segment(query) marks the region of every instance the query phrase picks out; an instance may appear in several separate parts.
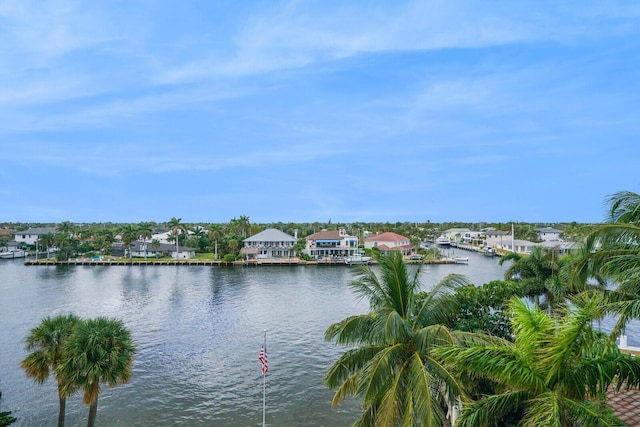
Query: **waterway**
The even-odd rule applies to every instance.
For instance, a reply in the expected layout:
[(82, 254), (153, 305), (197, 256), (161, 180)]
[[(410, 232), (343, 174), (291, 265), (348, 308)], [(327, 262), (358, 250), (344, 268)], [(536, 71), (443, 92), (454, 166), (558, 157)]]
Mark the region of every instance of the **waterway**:
[[(107, 316), (121, 318), (130, 329), (138, 347), (131, 383), (113, 388), (103, 387), (99, 398), (97, 426), (259, 426), (262, 422), (263, 379), (257, 358), (266, 328), (269, 369), (266, 379), (266, 421), (270, 426), (349, 426), (360, 414), (359, 402), (351, 400), (333, 409), (329, 404), (334, 393), (323, 385), (323, 375), (344, 349), (324, 340), (324, 332), (329, 325), (353, 314), (365, 313), (368, 309), (366, 302), (356, 299), (347, 286), (354, 270), (346, 266), (213, 267), (167, 266), (23, 266), (23, 260), (2, 260), (0, 264), (0, 364), (0, 410), (11, 410), (18, 419), (16, 426), (56, 425), (58, 402), (54, 381), (38, 386), (22, 372), (18, 364), (26, 355), (23, 340), (30, 328), (36, 326), (43, 317), (71, 312), (83, 317)], [(421, 281), (425, 289), (452, 273), (463, 274), (477, 285), (502, 278), (505, 266), (498, 266), (498, 259), (460, 251), (470, 257), (469, 264), (429, 265), (423, 271)], [(88, 407), (82, 404), (80, 395), (74, 395), (67, 402), (67, 426), (85, 426)]]

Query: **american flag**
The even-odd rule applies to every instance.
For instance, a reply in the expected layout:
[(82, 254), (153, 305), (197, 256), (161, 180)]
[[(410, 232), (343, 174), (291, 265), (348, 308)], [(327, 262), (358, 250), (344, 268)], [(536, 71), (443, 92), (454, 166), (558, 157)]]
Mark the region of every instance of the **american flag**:
[(258, 359), (261, 363), (262, 365), (262, 374), (265, 375), (268, 371), (268, 358), (265, 346), (263, 345), (262, 344), (259, 354)]

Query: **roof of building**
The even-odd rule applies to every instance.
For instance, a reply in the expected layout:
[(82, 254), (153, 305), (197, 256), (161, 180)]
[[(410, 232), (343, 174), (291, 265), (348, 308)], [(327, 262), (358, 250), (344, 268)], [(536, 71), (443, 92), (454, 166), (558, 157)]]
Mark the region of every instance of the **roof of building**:
[(464, 232), (473, 231), (468, 228), (452, 228), (444, 231), (444, 233), (460, 232)]
[(492, 230), (488, 230), (484, 231), (485, 235), (489, 236), (490, 235), (502, 236), (510, 234), (508, 233), (510, 232), (499, 230), (494, 229)]
[(558, 229), (555, 229), (551, 227), (543, 227), (536, 230), (540, 233), (563, 233), (563, 231)]
[(40, 228), (30, 228), (26, 230), (18, 231), (17, 231), (12, 234), (17, 235), (36, 235), (52, 233), (52, 234), (56, 233), (56, 228), (54, 227), (42, 227)]
[(323, 230), (318, 232), (317, 232), (306, 237), (307, 240), (342, 240), (344, 236), (340, 236), (340, 232), (337, 230)]
[[(176, 247), (176, 244), (161, 243), (156, 247), (151, 244), (151, 241), (146, 241), (146, 251), (149, 252), (175, 251)], [(132, 242), (131, 247), (132, 251), (137, 252), (144, 251), (143, 246), (144, 242), (140, 240)], [(188, 252), (195, 251), (195, 248), (191, 247), (183, 246), (178, 246), (178, 252)]]
[(608, 396), (607, 403), (612, 409), (615, 415), (622, 421), (631, 426), (636, 425), (640, 419), (640, 390), (632, 388), (628, 390), (624, 388), (617, 392), (610, 389), (608, 392)]
[(280, 230), (270, 228), (262, 231), (248, 238), (243, 240), (243, 242), (295, 242), (298, 240), (296, 238)]
[(396, 242), (409, 241), (409, 238), (398, 234), (393, 232), (385, 232), (380, 234), (379, 234), (365, 238), (365, 242)]

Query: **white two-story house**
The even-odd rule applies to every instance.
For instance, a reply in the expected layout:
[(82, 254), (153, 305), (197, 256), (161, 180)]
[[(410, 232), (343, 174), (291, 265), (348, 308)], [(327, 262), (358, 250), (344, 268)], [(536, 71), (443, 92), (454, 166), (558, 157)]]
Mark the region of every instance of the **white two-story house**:
[(352, 256), (358, 254), (358, 237), (348, 235), (342, 226), (337, 230), (323, 230), (306, 237), (306, 242), (305, 253), (313, 258), (340, 257)]
[(294, 256), (293, 249), (297, 241), (297, 237), (292, 236), (279, 230), (270, 228), (262, 231), (242, 241), (244, 245), (240, 252), (243, 255), (248, 258), (280, 258), (289, 257)]

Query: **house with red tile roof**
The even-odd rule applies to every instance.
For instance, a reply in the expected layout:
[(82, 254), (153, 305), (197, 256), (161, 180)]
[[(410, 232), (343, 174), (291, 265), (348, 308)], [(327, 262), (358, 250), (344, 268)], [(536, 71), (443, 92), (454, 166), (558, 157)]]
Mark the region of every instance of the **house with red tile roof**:
[(304, 252), (313, 258), (317, 258), (348, 257), (358, 254), (358, 237), (354, 236), (348, 235), (345, 228), (341, 227), (336, 230), (323, 230), (305, 237), (307, 242)]
[(413, 255), (417, 253), (418, 245), (411, 245), (410, 238), (391, 232), (386, 232), (365, 238), (364, 243), (365, 249), (369, 249), (376, 248), (382, 252), (399, 251), (405, 256)]

